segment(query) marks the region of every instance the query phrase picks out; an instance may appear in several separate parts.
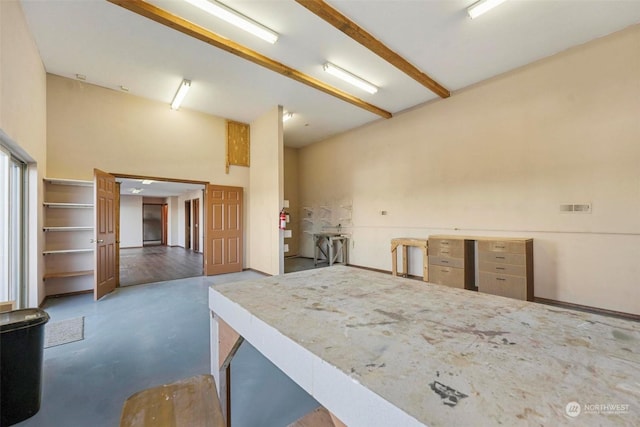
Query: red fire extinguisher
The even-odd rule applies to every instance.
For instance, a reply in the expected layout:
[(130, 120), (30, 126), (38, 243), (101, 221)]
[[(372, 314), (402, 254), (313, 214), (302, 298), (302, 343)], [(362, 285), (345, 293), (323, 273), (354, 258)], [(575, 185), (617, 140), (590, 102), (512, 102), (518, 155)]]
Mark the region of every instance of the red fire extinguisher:
[(279, 220), (279, 229), (281, 230), (285, 230), (286, 228), (287, 217), (287, 213), (284, 208), (283, 208), (280, 213)]

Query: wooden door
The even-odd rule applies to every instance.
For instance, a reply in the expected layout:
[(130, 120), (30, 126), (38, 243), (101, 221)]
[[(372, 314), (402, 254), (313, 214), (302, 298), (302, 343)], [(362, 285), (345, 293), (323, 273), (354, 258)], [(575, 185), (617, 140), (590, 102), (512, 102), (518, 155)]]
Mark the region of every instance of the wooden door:
[(120, 193), (121, 183), (116, 181), (115, 196), (115, 258), (115, 286), (120, 288)]
[(168, 204), (164, 204), (162, 207), (162, 239), (161, 244), (164, 245), (168, 245)]
[(204, 256), (205, 264), (205, 275), (221, 274), (242, 271), (243, 263), (243, 223), (242, 219), (243, 207), (243, 189), (239, 187), (231, 187), (212, 185), (207, 185), (206, 190), (205, 204), (206, 208)]
[(191, 217), (191, 202), (189, 201), (185, 201), (185, 244), (184, 248), (187, 249), (191, 249), (191, 229), (190, 225)]
[(95, 220), (95, 237), (94, 241), (96, 245), (95, 252), (94, 291), (94, 298), (98, 300), (115, 289), (116, 283), (116, 187), (115, 177), (98, 169), (94, 169), (94, 198)]
[(199, 244), (200, 236), (200, 227), (199, 223), (200, 223), (199, 219), (200, 215), (199, 199), (194, 199), (192, 204), (193, 218), (193, 235), (192, 239), (194, 252), (200, 252)]

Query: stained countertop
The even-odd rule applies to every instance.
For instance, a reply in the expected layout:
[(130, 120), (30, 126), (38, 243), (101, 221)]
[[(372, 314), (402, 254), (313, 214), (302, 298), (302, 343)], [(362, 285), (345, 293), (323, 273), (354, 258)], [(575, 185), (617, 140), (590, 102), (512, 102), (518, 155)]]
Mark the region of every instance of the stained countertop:
[[(253, 280), (212, 286), (210, 292), (210, 308), (348, 425), (387, 425), (395, 420), (428, 426), (535, 425), (640, 425), (640, 323), (436, 285), (346, 266), (324, 268)], [(304, 371), (318, 368), (322, 374), (307, 375)], [(337, 399), (329, 388), (335, 383), (333, 393), (347, 397)], [(307, 352), (314, 361), (305, 365)], [(355, 396), (351, 406), (347, 396)]]

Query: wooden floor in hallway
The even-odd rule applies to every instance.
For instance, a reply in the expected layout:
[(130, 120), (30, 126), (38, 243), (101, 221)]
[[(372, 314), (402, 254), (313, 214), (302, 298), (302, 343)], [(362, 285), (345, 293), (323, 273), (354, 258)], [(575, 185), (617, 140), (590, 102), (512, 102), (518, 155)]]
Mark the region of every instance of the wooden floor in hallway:
[(179, 247), (157, 246), (148, 246), (140, 248), (125, 248), (120, 250), (120, 286), (127, 286), (201, 276), (203, 271), (203, 254)]

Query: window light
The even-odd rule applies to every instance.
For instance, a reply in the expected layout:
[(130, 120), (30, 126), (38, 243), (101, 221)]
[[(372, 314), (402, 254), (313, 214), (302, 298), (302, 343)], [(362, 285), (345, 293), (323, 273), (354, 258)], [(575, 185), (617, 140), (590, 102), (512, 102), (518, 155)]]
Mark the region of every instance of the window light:
[(177, 91), (171, 104), (171, 109), (178, 110), (186, 95), (191, 86), (191, 80), (184, 79), (181, 83)]
[(371, 94), (375, 94), (378, 90), (376, 86), (357, 76), (331, 63), (327, 62), (323, 67), (325, 71), (332, 75), (361, 89)]
[(481, 0), (471, 5), (467, 10), (468, 14), (471, 19), (474, 19), (505, 2), (507, 0)]
[(272, 44), (276, 42), (279, 36), (277, 33), (257, 22), (217, 1), (199, 0), (183, 0), (188, 3), (206, 12), (246, 31)]

